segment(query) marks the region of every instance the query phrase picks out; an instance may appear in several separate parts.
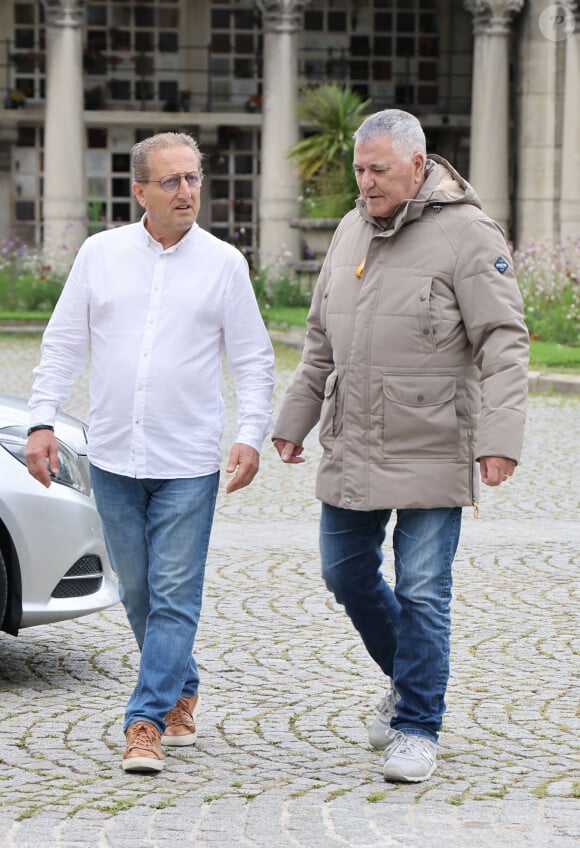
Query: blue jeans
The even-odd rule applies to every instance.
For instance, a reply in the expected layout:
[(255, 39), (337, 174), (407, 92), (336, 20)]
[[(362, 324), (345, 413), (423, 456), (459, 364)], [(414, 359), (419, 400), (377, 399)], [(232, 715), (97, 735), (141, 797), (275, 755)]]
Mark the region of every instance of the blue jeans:
[(445, 694), (449, 673), (452, 572), (452, 565), (459, 539), (462, 508), (418, 509), (398, 509), (393, 536), (395, 571), (395, 586), (392, 590), (382, 575), (382, 547), (392, 510), (359, 511), (343, 509), (323, 504), (320, 531), (322, 575), (327, 587), (346, 611), (360, 635), (369, 654), (385, 673), (394, 680), (399, 697), (391, 724), (395, 729), (426, 737), (437, 743), (445, 706)]
[(91, 465), (91, 475), (96, 503), (101, 518), (111, 564), (119, 579), (120, 596), (141, 652), (141, 658), (137, 683), (127, 705), (124, 729), (138, 720), (145, 720), (155, 725), (162, 734), (165, 727), (164, 717), (182, 695), (190, 697), (197, 693), (199, 674), (192, 652), (200, 614), (206, 561), (219, 481), (219, 472), (202, 477), (164, 480), (132, 478), (111, 473)]

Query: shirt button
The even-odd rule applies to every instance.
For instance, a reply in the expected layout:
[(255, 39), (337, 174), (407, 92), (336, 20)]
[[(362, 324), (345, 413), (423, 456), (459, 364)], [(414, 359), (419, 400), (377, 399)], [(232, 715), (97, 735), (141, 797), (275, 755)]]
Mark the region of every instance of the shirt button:
[(352, 503), (352, 498), (348, 496), (345, 496), (343, 500), (344, 500), (345, 503), (350, 504)]
[(425, 301), (427, 299), (425, 294), (421, 294), (420, 296), (420, 300), (423, 301)]
[(420, 394), (417, 397), (417, 401), (421, 402), (424, 401), (424, 395)]

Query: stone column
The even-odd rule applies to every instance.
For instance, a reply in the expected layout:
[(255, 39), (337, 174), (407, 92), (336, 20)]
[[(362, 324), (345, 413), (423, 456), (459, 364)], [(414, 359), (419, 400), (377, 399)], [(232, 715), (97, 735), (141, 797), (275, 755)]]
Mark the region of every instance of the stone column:
[[(0, 126), (0, 240), (8, 236), (13, 229), (13, 182), (11, 170), (13, 145), (16, 143), (18, 134), (16, 118), (10, 127), (6, 121), (4, 126)], [(6, 59), (8, 48), (4, 40), (10, 32), (13, 26), (12, 4), (0, 3), (0, 32), (3, 33), (0, 43), (1, 56), (0, 65), (0, 90), (8, 99), (10, 78), (9, 71), (9, 63)], [(7, 108), (7, 104), (0, 99), (0, 108)]]
[(580, 97), (579, 93), (580, 83), (580, 4), (572, 2), (562, 4), (567, 11), (567, 21), (562, 21), (563, 29), (562, 33), (565, 46), (565, 68), (563, 118), (560, 218), (560, 238), (576, 237), (580, 236)]
[(509, 184), (509, 134), (510, 120), (509, 97), (509, 40), (511, 16), (522, 8), (523, 0), (465, 0), (464, 7), (474, 15), (474, 46), (472, 88), (470, 160), (470, 181), (481, 199), (484, 211), (499, 223), (508, 235), (510, 219)]
[(0, 126), (0, 239), (4, 238), (14, 229), (12, 221), (12, 176), (11, 172), (12, 154), (12, 150), (17, 141), (18, 133), (17, 126)]
[(43, 200), (44, 246), (53, 262), (65, 265), (74, 258), (74, 254), (86, 236), (87, 204), (85, 178), (85, 145), (82, 46), (82, 28), (84, 21), (84, 0), (44, 0), (46, 11), (47, 61), (46, 78), (46, 103), (44, 157), (44, 195)]
[(286, 252), (290, 253), (293, 261), (299, 260), (299, 233), (290, 226), (290, 221), (297, 216), (299, 185), (296, 171), (287, 157), (287, 150), (298, 141), (299, 136), (296, 106), (298, 95), (298, 34), (301, 22), (300, 13), (309, 0), (256, 0), (264, 16), (263, 117), (261, 147), (260, 216), (260, 263), (266, 268)]
[(558, 203), (556, 198), (560, 191), (558, 137), (560, 125), (558, 118), (561, 99), (558, 65), (559, 44), (547, 35), (543, 16), (546, 11), (551, 14), (545, 0), (527, 0), (522, 23), (519, 46), (519, 74), (517, 96), (517, 148), (518, 176), (516, 194), (516, 243), (521, 247), (533, 241), (558, 238)]

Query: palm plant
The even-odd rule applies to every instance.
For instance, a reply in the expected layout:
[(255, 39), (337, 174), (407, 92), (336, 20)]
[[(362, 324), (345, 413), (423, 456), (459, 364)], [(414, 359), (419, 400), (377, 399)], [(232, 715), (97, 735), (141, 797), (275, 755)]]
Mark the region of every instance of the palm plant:
[(370, 101), (363, 101), (358, 93), (347, 87), (334, 83), (306, 89), (297, 107), (298, 116), (315, 127), (316, 131), (308, 135), (289, 150), (288, 155), (296, 164), (303, 186), (303, 213), (310, 217), (339, 218), (354, 205), (358, 190), (352, 166), (354, 141), (353, 134), (363, 119), (363, 112)]

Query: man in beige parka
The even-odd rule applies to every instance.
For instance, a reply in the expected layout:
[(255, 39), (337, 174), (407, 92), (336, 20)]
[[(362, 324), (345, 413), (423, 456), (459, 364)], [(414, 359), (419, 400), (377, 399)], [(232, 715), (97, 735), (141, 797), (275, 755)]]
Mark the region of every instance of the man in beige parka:
[[(301, 463), (304, 439), (318, 422), (322, 453), (315, 493), (322, 502), (320, 541), (323, 578), (359, 632), (368, 651), (387, 677), (387, 690), (369, 733), (369, 743), (385, 752), (383, 775), (388, 781), (420, 782), (433, 774), (449, 671), (452, 565), (459, 538), (463, 506), (477, 506), (479, 479), (495, 487), (511, 477), (521, 453), (527, 394), (528, 334), (508, 246), (499, 226), (484, 214), (474, 189), (442, 158), (426, 154), (425, 136), (417, 118), (394, 108), (370, 115), (355, 133), (354, 166), (361, 197), (337, 228), (319, 276), (310, 311), (302, 360), (286, 393), (272, 437), (283, 462)], [(397, 517), (393, 533), (395, 584), (392, 590), (381, 573), (386, 526), (394, 509)]]

